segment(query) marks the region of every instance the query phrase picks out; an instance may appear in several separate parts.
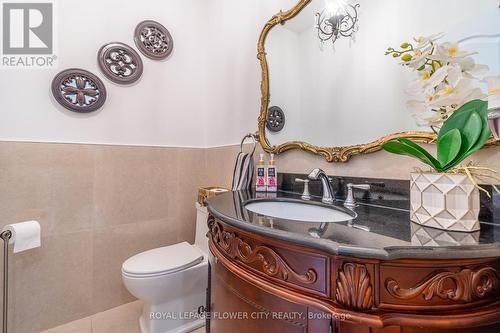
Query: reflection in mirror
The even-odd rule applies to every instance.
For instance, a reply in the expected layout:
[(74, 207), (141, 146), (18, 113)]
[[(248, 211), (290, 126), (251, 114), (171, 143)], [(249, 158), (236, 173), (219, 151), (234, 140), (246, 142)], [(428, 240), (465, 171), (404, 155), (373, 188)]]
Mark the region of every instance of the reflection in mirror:
[[(489, 72), (481, 76), (500, 75), (500, 13), (497, 0), (422, 0), (418, 1), (400, 0), (313, 0), (294, 17), (280, 25), (276, 25), (269, 31), (265, 44), (266, 57), (269, 68), (269, 107), (274, 106), (281, 108), (286, 116), (286, 125), (278, 132), (266, 130), (266, 137), (271, 145), (280, 145), (290, 141), (302, 141), (316, 146), (327, 147), (350, 146), (372, 142), (390, 134), (409, 131), (431, 132), (430, 127), (418, 127), (406, 105), (409, 97), (405, 92), (409, 83), (417, 77), (417, 73), (404, 68), (384, 53), (390, 45), (396, 47), (415, 36), (424, 36), (444, 32), (445, 36), (440, 41), (459, 41), (462, 49), (478, 52), (473, 57), (476, 62), (489, 65)], [(348, 27), (340, 23), (345, 16), (354, 17), (352, 8), (356, 9), (356, 22), (351, 30), (341, 35), (340, 30)], [(325, 15), (330, 15), (326, 29), (334, 36), (324, 40), (324, 31), (318, 31), (318, 24)], [(340, 15), (325, 14), (332, 2), (336, 4), (334, 12)], [(351, 7), (349, 15), (339, 10), (339, 5)], [(476, 82), (479, 87), (486, 91), (485, 84)]]

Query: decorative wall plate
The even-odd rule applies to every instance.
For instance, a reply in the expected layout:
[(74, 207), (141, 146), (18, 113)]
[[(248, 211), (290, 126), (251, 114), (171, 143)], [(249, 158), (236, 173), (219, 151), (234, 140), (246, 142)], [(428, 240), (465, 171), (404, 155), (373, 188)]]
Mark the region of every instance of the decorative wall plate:
[(117, 42), (114, 42), (103, 45), (98, 52), (98, 63), (101, 70), (106, 77), (112, 81), (119, 84), (130, 84), (138, 80), (141, 76), (143, 72), (143, 64), (140, 56), (133, 48), (123, 43)]
[(173, 49), (173, 40), (168, 30), (158, 22), (150, 20), (146, 20), (139, 23), (136, 28), (134, 34), (134, 40), (136, 45), (142, 54), (151, 59), (160, 60), (167, 58), (171, 53)]
[(285, 115), (283, 111), (280, 107), (276, 106), (271, 106), (268, 110), (267, 114), (267, 118), (266, 125), (267, 129), (272, 132), (278, 132), (282, 130), (285, 124)]
[(102, 81), (96, 76), (90, 72), (82, 69), (74, 68), (70, 68), (62, 71), (55, 76), (52, 82), (51, 89), (53, 95), (59, 104), (72, 111), (82, 113), (92, 112), (102, 107), (106, 99), (106, 90)]

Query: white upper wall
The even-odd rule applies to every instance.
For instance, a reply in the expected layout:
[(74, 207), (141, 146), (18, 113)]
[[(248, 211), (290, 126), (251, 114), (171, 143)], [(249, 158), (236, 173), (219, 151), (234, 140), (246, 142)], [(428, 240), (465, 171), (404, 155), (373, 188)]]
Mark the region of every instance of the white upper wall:
[[(59, 41), (59, 70), (0, 70), (0, 88), (2, 92), (0, 103), (2, 118), (0, 125), (0, 139), (5, 140), (115, 144), (193, 146), (203, 145), (204, 140), (200, 132), (200, 118), (204, 117), (203, 108), (204, 93), (200, 85), (200, 78), (206, 59), (197, 46), (199, 38), (197, 23), (206, 5), (204, 0), (157, 1), (147, 0), (140, 1), (92, 0), (81, 2), (58, 0), (56, 6), (58, 23), (56, 30)], [(142, 57), (145, 66), (142, 79), (133, 86), (118, 86), (105, 79), (98, 69), (96, 57), (98, 49), (106, 42), (121, 41), (133, 46), (133, 32), (137, 23), (145, 19), (154, 19), (162, 23), (170, 30), (174, 40), (174, 52), (168, 61), (158, 62)], [(96, 112), (82, 115), (65, 110), (54, 101), (50, 92), (51, 80), (58, 71), (72, 67), (79, 67), (89, 70), (99, 76), (106, 85), (108, 96), (105, 106)]]
[[(237, 143), (245, 132), (256, 131), (260, 102), (260, 69), (256, 55), (256, 45), (260, 30), (273, 13), (293, 5), (296, 1), (284, 0), (143, 0), (139, 2), (118, 0), (89, 0), (82, 2), (57, 0), (57, 9), (59, 49), (59, 68), (55, 70), (0, 70), (0, 140), (15, 141), (53, 142), (193, 147), (203, 147)], [(169, 29), (174, 39), (174, 51), (168, 60), (160, 62), (143, 57), (144, 71), (142, 79), (132, 86), (119, 86), (110, 82), (99, 71), (96, 59), (98, 49), (106, 42), (119, 41), (135, 47), (132, 36), (136, 24), (145, 19), (157, 20)], [(65, 110), (54, 101), (50, 92), (51, 79), (61, 70), (73, 67), (84, 68), (98, 75), (106, 85), (108, 97), (103, 109), (90, 114), (78, 114)]]
[[(0, 70), (0, 140), (47, 142), (55, 142), (194, 147), (207, 147), (239, 143), (242, 136), (257, 129), (257, 119), (260, 108), (260, 66), (256, 56), (257, 41), (261, 30), (267, 20), (280, 10), (287, 10), (296, 4), (298, 0), (149, 0), (134, 1), (112, 0), (88, 0), (83, 2), (57, 0), (59, 69), (55, 70)], [(97, 51), (105, 42), (118, 41), (134, 46), (133, 31), (137, 23), (145, 19), (158, 20), (171, 31), (174, 41), (174, 51), (168, 60), (160, 62), (143, 57), (144, 71), (142, 79), (132, 86), (119, 86), (104, 78), (98, 68), (96, 58)], [(107, 87), (108, 98), (102, 110), (86, 115), (69, 112), (54, 102), (50, 92), (51, 80), (58, 71), (73, 67), (80, 67), (91, 71), (101, 77)], [(436, 20), (430, 29), (420, 33), (430, 33), (460, 20), (460, 5), (469, 4), (471, 0), (457, 0), (455, 6), (442, 16), (444, 22)], [(385, 5), (383, 11), (393, 11), (393, 16), (411, 1), (394, 1), (393, 6)], [(377, 30), (373, 32), (378, 36), (386, 36), (388, 46), (400, 40), (394, 37), (395, 32)], [(409, 36), (422, 25), (408, 19), (402, 28)], [(434, 0), (426, 0), (420, 5), (427, 10)], [(496, 0), (478, 0), (490, 4)]]
[(218, 146), (239, 143), (244, 134), (257, 131), (257, 120), (260, 110), (260, 89), (261, 73), (260, 64), (257, 58), (257, 42), (261, 31), (267, 21), (275, 14), (282, 10), (286, 10), (294, 6), (299, 1), (291, 0), (210, 0), (208, 16), (211, 20), (208, 27), (209, 31), (210, 67), (207, 86), (210, 90), (207, 103), (210, 107), (209, 113), (210, 119), (207, 142), (209, 146)]

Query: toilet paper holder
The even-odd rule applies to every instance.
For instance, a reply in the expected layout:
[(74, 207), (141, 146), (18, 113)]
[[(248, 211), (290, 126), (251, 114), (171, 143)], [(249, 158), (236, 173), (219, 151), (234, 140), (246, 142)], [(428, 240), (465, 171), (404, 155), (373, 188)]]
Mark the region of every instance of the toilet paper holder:
[(2, 325), (3, 323), (2, 329), (2, 333), (7, 333), (7, 329), (8, 307), (8, 256), (9, 242), (12, 236), (12, 232), (10, 230), (6, 230), (0, 233), (0, 237), (4, 243), (3, 250), (4, 248), (3, 260), (4, 258), (3, 265), (3, 312), (2, 319), (3, 317)]

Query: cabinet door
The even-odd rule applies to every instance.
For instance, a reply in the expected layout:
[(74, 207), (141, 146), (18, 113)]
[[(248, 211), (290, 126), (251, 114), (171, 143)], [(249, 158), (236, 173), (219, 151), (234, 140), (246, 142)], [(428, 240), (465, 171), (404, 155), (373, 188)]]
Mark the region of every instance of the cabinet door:
[(297, 333), (313, 332), (318, 333), (328, 333), (330, 329), (330, 323), (329, 319), (319, 320), (308, 320), (309, 311), (307, 306), (296, 304), (266, 292), (239, 278), (227, 269), (211, 255), (210, 261), (211, 267), (211, 273), (210, 308), (211, 312), (210, 325), (210, 332), (217, 333), (274, 333), (278, 332)]

